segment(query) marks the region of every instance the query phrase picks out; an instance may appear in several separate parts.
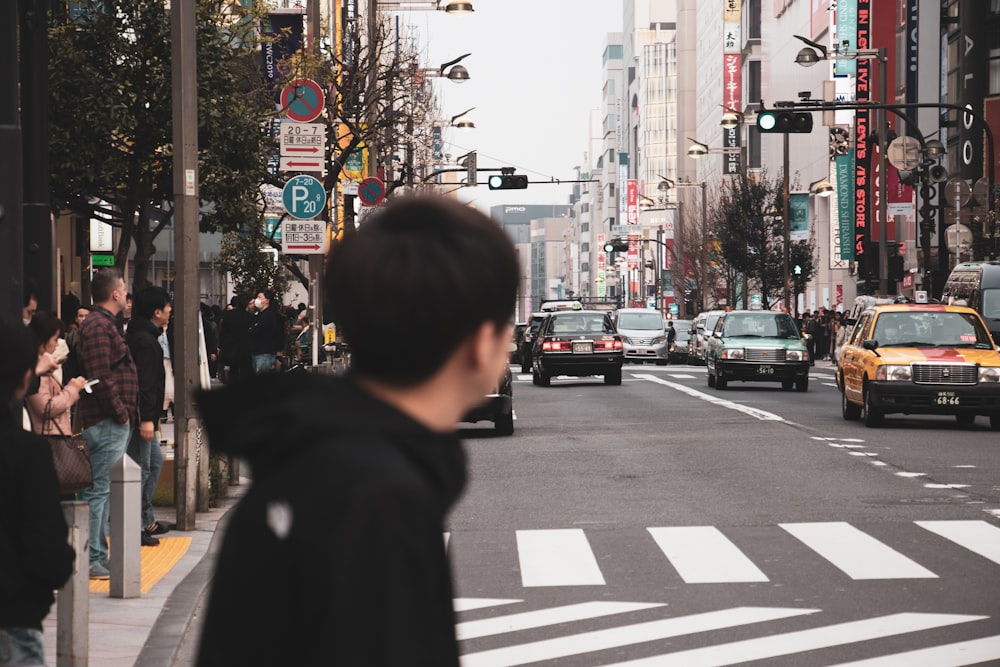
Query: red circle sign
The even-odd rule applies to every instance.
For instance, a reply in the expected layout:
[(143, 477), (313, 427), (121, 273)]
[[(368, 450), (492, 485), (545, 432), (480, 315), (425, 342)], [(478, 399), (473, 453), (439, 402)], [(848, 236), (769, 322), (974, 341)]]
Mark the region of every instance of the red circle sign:
[(371, 206), (379, 204), (385, 197), (386, 193), (385, 184), (379, 178), (373, 177), (369, 177), (362, 180), (358, 187), (358, 196), (363, 204)]
[(323, 110), (325, 102), (323, 90), (317, 82), (307, 79), (297, 79), (282, 89), (280, 99), (281, 106), (290, 120), (297, 122), (310, 122), (319, 117)]

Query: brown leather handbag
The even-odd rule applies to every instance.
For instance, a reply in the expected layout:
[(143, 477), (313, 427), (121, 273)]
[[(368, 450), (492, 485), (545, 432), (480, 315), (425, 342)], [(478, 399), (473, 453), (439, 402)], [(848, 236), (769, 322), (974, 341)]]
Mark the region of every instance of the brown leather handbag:
[(55, 469), (59, 485), (60, 495), (71, 495), (83, 490), (88, 489), (93, 486), (93, 476), (87, 440), (81, 435), (65, 435), (58, 423), (51, 415), (51, 398), (43, 415), (43, 433), (48, 430), (45, 425), (51, 422), (59, 432), (59, 435), (45, 434), (50, 444)]

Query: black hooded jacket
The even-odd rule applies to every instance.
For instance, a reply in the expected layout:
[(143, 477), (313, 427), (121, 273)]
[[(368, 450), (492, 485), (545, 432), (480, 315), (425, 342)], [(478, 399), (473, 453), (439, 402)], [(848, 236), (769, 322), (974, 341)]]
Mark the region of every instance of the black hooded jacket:
[(444, 519), (465, 485), (465, 456), (457, 437), (436, 433), (358, 388), (349, 378), (282, 374), (255, 377), (199, 396), (201, 411), (212, 449), (245, 458), (252, 469), (253, 485), (231, 514), (217, 562), (197, 662), (200, 667), (236, 665), (398, 665), (435, 667), (458, 666), (451, 577), (443, 539)]
[(0, 408), (0, 627), (26, 627), (40, 630), (54, 600), (53, 591), (63, 585), (73, 572), (74, 551), (68, 542), (68, 529), (60, 506), (58, 485), (49, 442), (44, 438), (21, 429), (19, 409), (14, 415), (8, 408)]

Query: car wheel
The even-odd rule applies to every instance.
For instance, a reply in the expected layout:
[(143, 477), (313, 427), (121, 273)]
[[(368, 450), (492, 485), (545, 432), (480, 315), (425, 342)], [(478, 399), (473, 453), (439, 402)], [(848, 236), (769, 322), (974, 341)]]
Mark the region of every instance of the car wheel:
[(619, 368), (618, 370), (604, 374), (604, 383), (608, 385), (622, 385), (622, 372)]
[(536, 370), (532, 369), (532, 383), (536, 386), (540, 386), (540, 378), (539, 374)]
[(955, 415), (957, 423), (962, 426), (966, 426), (970, 425), (974, 423), (976, 417), (976, 413), (966, 412), (960, 412)]
[(808, 390), (809, 378), (807, 374), (795, 380), (795, 387), (796, 391), (801, 392), (807, 392)]
[(514, 430), (513, 412), (498, 415), (494, 423), (495, 431), (496, 434), (502, 436), (508, 436), (513, 434)]
[(660, 359), (656, 360), (656, 365), (659, 366), (664, 366), (668, 365), (669, 361), (668, 359)]
[(881, 425), (883, 421), (884, 413), (880, 410), (872, 405), (871, 394), (866, 385), (863, 390), (863, 408), (862, 419), (866, 427), (876, 427)]
[(546, 387), (551, 386), (551, 375), (543, 371), (539, 373), (539, 386)]
[(794, 387), (794, 379), (784, 379), (781, 384), (783, 390), (787, 391), (791, 391)]
[(996, 431), (1000, 431), (1000, 412), (990, 414), (990, 425), (992, 430)]
[(715, 385), (717, 389), (721, 390), (725, 390), (728, 385), (728, 380), (722, 377), (721, 375), (717, 374), (715, 381)]
[(858, 420), (861, 415), (861, 406), (853, 403), (847, 399), (845, 392), (842, 392), (841, 401), (842, 411), (842, 415), (845, 420), (852, 421)]

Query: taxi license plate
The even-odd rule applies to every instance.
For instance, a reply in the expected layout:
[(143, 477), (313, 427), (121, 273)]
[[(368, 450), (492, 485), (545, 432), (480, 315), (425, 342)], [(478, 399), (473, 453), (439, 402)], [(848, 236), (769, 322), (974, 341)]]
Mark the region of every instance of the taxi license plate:
[(574, 342), (572, 345), (572, 352), (575, 354), (589, 354), (593, 352), (593, 343), (589, 342)]
[(947, 405), (952, 406), (961, 404), (958, 396), (953, 392), (942, 391), (944, 392), (938, 392), (934, 400), (935, 405)]
[(757, 366), (756, 373), (759, 375), (771, 375), (775, 372), (773, 366), (767, 365)]

